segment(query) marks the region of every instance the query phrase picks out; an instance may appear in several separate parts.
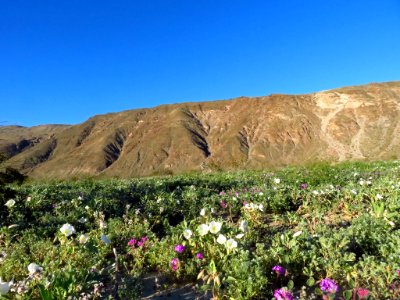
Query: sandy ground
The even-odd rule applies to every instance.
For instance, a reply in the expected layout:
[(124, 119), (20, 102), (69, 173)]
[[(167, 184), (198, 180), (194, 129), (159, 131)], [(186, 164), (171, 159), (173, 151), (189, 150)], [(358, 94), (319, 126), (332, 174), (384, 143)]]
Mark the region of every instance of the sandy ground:
[(163, 277), (157, 274), (150, 274), (143, 279), (143, 297), (140, 299), (167, 299), (176, 300), (180, 299), (185, 300), (193, 299), (194, 300), (207, 300), (212, 298), (211, 293), (202, 293), (196, 290), (193, 284), (188, 283), (184, 283), (174, 286), (170, 286), (166, 289), (162, 289), (166, 281)]

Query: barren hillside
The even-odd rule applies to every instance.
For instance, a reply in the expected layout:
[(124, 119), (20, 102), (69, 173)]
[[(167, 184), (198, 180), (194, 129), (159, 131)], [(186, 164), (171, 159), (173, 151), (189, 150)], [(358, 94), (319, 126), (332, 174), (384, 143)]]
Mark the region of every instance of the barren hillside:
[(340, 161), (347, 160), (371, 160), (397, 158), (400, 154), (400, 81), (342, 88), (305, 95), (276, 95), (250, 98), (244, 97), (222, 101), (165, 105), (149, 109), (134, 110), (96, 116), (79, 125), (69, 126), (40, 126), (29, 128), (10, 126), (0, 127), (0, 151), (11, 157), (5, 163), (35, 178), (66, 178), (85, 175), (118, 176), (122, 177), (173, 174), (192, 171), (224, 170), (244, 168), (260, 168), (293, 164), (301, 164), (318, 160)]

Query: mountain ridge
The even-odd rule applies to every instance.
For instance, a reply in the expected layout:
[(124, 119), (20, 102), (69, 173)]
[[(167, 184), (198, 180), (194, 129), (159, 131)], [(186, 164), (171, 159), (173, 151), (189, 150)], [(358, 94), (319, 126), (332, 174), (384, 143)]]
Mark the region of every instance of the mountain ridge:
[(48, 125), (18, 128), (0, 127), (0, 151), (10, 158), (5, 163), (34, 178), (67, 178), (83, 176), (131, 177), (181, 173), (195, 171), (202, 172), (216, 170), (257, 169), (318, 161), (372, 160), (398, 158), (400, 153), (400, 81), (394, 81), (339, 88), (307, 94), (293, 95), (277, 94), (255, 97), (243, 97), (205, 102), (189, 102), (97, 115), (78, 125)]

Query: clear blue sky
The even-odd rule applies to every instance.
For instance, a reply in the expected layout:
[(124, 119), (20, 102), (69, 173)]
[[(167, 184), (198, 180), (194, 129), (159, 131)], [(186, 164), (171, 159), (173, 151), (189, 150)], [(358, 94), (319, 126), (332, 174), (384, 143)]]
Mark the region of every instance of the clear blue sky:
[(122, 1), (82, 0), (12, 0), (0, 2), (0, 125), (77, 124), (96, 114), (181, 102), (225, 99), (241, 96), (267, 95), (273, 93), (299, 94), (344, 86), (385, 81), (400, 80), (400, 0), (394, 0), (228, 0), (126, 0)]

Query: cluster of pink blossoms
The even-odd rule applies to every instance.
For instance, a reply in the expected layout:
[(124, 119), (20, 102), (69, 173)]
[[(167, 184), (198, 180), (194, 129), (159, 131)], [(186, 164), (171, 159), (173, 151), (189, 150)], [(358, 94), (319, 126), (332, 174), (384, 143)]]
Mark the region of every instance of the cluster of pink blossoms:
[(143, 236), (141, 239), (137, 240), (134, 238), (133, 237), (130, 241), (129, 239), (128, 246), (129, 246), (133, 248), (137, 247), (141, 247), (145, 245), (145, 244), (148, 240), (148, 237), (147, 236)]

